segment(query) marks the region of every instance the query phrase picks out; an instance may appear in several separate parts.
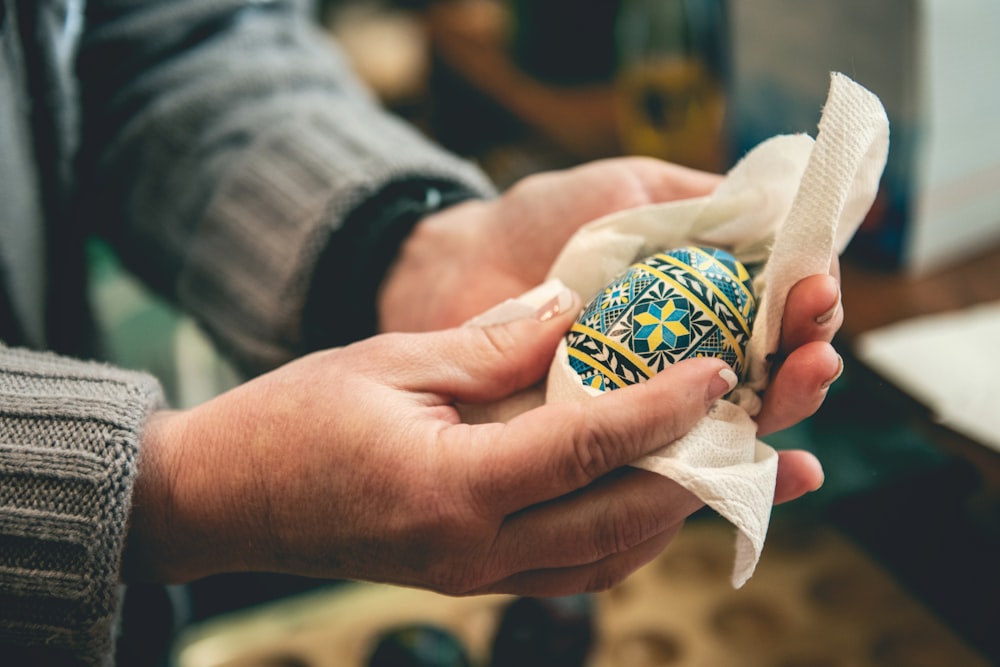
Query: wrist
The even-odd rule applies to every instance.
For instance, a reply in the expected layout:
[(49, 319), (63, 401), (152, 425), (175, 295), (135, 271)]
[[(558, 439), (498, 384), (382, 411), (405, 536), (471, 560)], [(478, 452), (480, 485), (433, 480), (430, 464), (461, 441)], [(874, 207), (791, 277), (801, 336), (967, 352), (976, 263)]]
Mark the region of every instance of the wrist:
[(193, 411), (161, 411), (151, 416), (144, 431), (122, 566), (122, 579), (127, 583), (143, 582), (182, 583), (220, 572), (253, 569), (252, 564), (241, 560), (245, 555), (239, 534), (253, 534), (253, 527), (241, 529), (240, 518), (244, 513), (221, 505), (228, 499), (244, 497), (226, 492), (225, 487), (232, 475), (219, 472), (235, 470), (234, 462), (206, 460), (206, 456), (218, 456), (218, 451), (193, 424)]
[(440, 329), (460, 325), (464, 318), (452, 316), (452, 312), (462, 312), (461, 302), (468, 294), (462, 287), (469, 285), (470, 274), (483, 259), (479, 250), (479, 209), (489, 206), (487, 202), (477, 200), (462, 203), (424, 218), (404, 241), (396, 258), (387, 271), (376, 296), (378, 332), (401, 331), (415, 332)]
[(455, 184), (422, 179), (392, 183), (370, 198), (351, 213), (333, 236), (317, 263), (303, 313), (303, 352), (346, 344), (372, 335), (378, 331), (379, 310), (377, 304), (380, 289), (403, 244), (417, 225), (426, 218), (458, 203), (480, 197), (477, 193)]
[(122, 578), (126, 583), (149, 582), (172, 582), (178, 580), (175, 571), (180, 561), (179, 546), (174, 538), (176, 531), (171, 520), (174, 514), (172, 480), (176, 478), (175, 465), (169, 434), (176, 412), (160, 411), (150, 416), (143, 433), (138, 464), (138, 471), (133, 490), (127, 537), (122, 560)]

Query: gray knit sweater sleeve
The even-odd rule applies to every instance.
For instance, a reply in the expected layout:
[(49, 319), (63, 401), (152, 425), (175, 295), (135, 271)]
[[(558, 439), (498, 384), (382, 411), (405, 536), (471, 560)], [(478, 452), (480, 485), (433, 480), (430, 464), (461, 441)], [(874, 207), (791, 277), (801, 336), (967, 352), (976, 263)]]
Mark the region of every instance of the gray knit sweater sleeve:
[[(112, 640), (120, 604), (119, 568), (137, 462), (139, 433), (148, 414), (163, 403), (159, 384), (149, 376), (51, 355), (0, 346), (0, 645), (42, 650), (55, 664), (105, 664), (112, 654)], [(10, 648), (1, 648), (0, 661), (23, 664)]]
[[(387, 186), (414, 178), (442, 182), (486, 198), (495, 192), (479, 168), (438, 148), (406, 123), (384, 112), (357, 81), (327, 35), (320, 33), (303, 0), (171, 0), (167, 1), (89, 0), (79, 66), (83, 107), (83, 142), (80, 162), (86, 215), (100, 221), (129, 266), (195, 316), (244, 368), (262, 370), (283, 363), (300, 351), (302, 311), (317, 258), (333, 242), (349, 214)], [(329, 285), (330, 304), (339, 303), (345, 286)]]

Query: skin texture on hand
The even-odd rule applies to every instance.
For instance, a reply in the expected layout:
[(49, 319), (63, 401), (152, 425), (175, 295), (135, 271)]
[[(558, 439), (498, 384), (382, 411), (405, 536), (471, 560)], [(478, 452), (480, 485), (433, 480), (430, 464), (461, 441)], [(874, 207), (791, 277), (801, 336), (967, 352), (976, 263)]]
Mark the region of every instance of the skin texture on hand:
[(521, 294), (543, 281), (553, 261), (572, 234), (586, 223), (610, 213), (647, 204), (707, 195), (717, 186), (721, 177), (649, 158), (631, 157), (592, 162), (569, 170), (541, 173), (522, 179), (497, 200), (465, 202), (421, 221), (402, 248), (400, 257), (384, 281), (379, 303), (379, 319), (382, 331), (424, 331), (457, 326), (499, 302)]
[(258, 570), (389, 582), (456, 594), (493, 592), (554, 596), (609, 587), (657, 555), (701, 502), (669, 479), (626, 467), (629, 462), (685, 434), (732, 385), (733, 375), (721, 361), (701, 358), (676, 365), (653, 380), (579, 404), (541, 406), (503, 424), (462, 424), (455, 404), (495, 400), (537, 382), (579, 307), (578, 298), (556, 315), (485, 328), (459, 328), (424, 334), (390, 334), (301, 358), (188, 411), (158, 413), (149, 424), (141, 459), (125, 565), (127, 578), (182, 581), (221, 571)]
[[(566, 240), (580, 225), (617, 209), (709, 193), (719, 178), (650, 159), (626, 158), (530, 177), (495, 201), (462, 203), (423, 221), (407, 241), (381, 292), (379, 308), (382, 329), (397, 332), (303, 357), (190, 410), (153, 415), (144, 439), (123, 571), (126, 580), (185, 581), (217, 572), (254, 570), (388, 582), (456, 594), (499, 592), (527, 595), (563, 595), (609, 588), (660, 553), (701, 502), (670, 479), (626, 465), (686, 433), (729, 388), (721, 360), (696, 359), (677, 364), (645, 383), (620, 389), (582, 404), (540, 406), (504, 424), (461, 424), (456, 405), (496, 400), (538, 383), (579, 307), (579, 297), (553, 315), (485, 328), (449, 328), (539, 283)], [(830, 275), (808, 277), (793, 288), (786, 303), (779, 358), (758, 422), (760, 436), (785, 428), (813, 414), (841, 369), (840, 360), (830, 343), (842, 320), (835, 266)], [(782, 451), (774, 500), (783, 503), (819, 487), (824, 477), (816, 458), (803, 451)]]
[[(642, 205), (707, 195), (718, 185), (722, 177), (650, 158), (630, 157), (591, 162), (569, 170), (542, 173), (525, 178), (493, 202), (467, 202), (430, 217), (419, 224), (402, 249), (380, 292), (379, 315), (382, 331), (424, 331), (458, 325), (506, 299), (516, 297), (542, 282), (560, 250), (579, 227), (603, 215)], [(779, 353), (758, 421), (760, 437), (793, 425), (813, 414), (823, 402), (827, 389), (842, 370), (840, 357), (830, 344), (844, 317), (840, 305), (839, 272), (836, 262), (827, 276), (811, 276), (794, 287), (786, 302)]]

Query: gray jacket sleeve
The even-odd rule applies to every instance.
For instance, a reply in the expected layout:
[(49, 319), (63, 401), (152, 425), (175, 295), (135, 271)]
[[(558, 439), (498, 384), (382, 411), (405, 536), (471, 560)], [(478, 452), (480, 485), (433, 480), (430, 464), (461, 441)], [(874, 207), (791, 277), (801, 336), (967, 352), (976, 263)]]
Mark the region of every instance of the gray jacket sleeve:
[[(356, 80), (328, 37), (319, 32), (305, 3), (288, 0), (175, 0), (143, 3), (132, 0), (90, 0), (79, 65), (83, 106), (83, 140), (79, 172), (85, 174), (83, 211), (100, 223), (132, 269), (191, 313), (243, 368), (255, 371), (273, 367), (296, 355), (302, 339), (301, 313), (316, 261), (329, 244), (337, 244), (344, 220), (363, 203), (392, 184), (417, 179), (444, 183), (485, 198), (494, 194), (492, 185), (477, 167), (438, 148), (405, 123), (383, 111)], [(330, 285), (329, 301), (336, 305), (345, 287)]]
[[(492, 186), (477, 168), (437, 148), (405, 124), (384, 113), (355, 80), (330, 43), (314, 29), (305, 4), (290, 1), (182, 0), (89, 0), (77, 68), (83, 124), (77, 169), (81, 194), (74, 212), (111, 240), (130, 268), (193, 315), (249, 371), (274, 367), (296, 354), (303, 334), (301, 314), (317, 259), (337, 240), (345, 220), (366, 201), (395, 184), (414, 180), (429, 181), (479, 196), (492, 196)], [(120, 600), (119, 569), (144, 420), (164, 402), (158, 383), (148, 375), (0, 345), (0, 646), (44, 647), (94, 666), (109, 663)], [(338, 301), (337, 287), (330, 285), (330, 302)]]
[(163, 404), (159, 384), (149, 376), (47, 354), (0, 346), (0, 646), (5, 664), (36, 664), (17, 652), (43, 650), (51, 664), (109, 665), (120, 602), (119, 568), (137, 463), (139, 435), (148, 414)]

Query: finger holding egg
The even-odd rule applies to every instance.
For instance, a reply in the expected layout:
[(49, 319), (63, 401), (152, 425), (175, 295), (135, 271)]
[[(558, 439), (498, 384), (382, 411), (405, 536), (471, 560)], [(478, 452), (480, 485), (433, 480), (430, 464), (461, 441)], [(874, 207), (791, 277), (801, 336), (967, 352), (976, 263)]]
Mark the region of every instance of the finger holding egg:
[(725, 360), (739, 376), (746, 367), (746, 346), (751, 334), (757, 303), (749, 270), (727, 251), (712, 247), (686, 246), (655, 254), (633, 264), (597, 294), (585, 307), (567, 335), (568, 361), (583, 385), (602, 392), (646, 380), (670, 365), (691, 357), (710, 356)]

